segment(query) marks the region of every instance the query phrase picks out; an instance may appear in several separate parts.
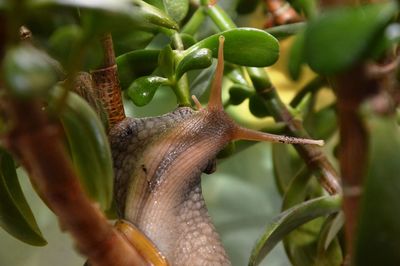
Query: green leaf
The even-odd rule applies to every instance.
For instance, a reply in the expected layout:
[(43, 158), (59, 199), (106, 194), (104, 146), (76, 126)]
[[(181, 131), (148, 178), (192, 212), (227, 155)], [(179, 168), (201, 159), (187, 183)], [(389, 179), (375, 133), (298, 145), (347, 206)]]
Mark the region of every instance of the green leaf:
[(210, 50), (205, 48), (197, 50), (196, 50), (186, 55), (181, 59), (176, 68), (175, 74), (178, 81), (181, 78), (183, 74), (190, 70), (206, 68), (210, 66), (212, 63), (212, 54)]
[(340, 8), (329, 11), (309, 23), (305, 33), (305, 49), (306, 59), (311, 68), (317, 72), (328, 75), (344, 71), (355, 64), (365, 56), (375, 40), (375, 38), (394, 15), (397, 9), (397, 5), (393, 2), (381, 4), (372, 4), (359, 7), (354, 7)]
[(47, 244), (46, 240), (43, 237), (30, 208), (24, 196), (18, 180), (13, 159), (6, 151), (0, 149), (0, 165), (1, 169), (0, 178), (0, 226), (14, 237), (28, 244), (38, 246), (42, 246)]
[(162, 85), (167, 85), (169, 80), (161, 77), (153, 76), (146, 76), (138, 79), (134, 81), (128, 89), (127, 93), (128, 93), (129, 98), (133, 101), (135, 105), (139, 106), (143, 106), (148, 104), (154, 96), (157, 89)]
[[(314, 266), (338, 266), (342, 265), (343, 261), (343, 256), (339, 241), (336, 236), (339, 230), (343, 225), (343, 222), (339, 228), (336, 228), (337, 223), (334, 223), (338, 221), (337, 217), (341, 217), (344, 223), (344, 217), (340, 211), (338, 214), (332, 214), (327, 218), (322, 226), (320, 234), (318, 241), (317, 250), (315, 257)], [(328, 239), (333, 236), (329, 235), (334, 231), (333, 239)]]
[(272, 35), (279, 40), (284, 39), (286, 38), (294, 35), (303, 32), (307, 25), (305, 22), (297, 22), (299, 23), (294, 23), (276, 26), (271, 28), (266, 29), (266, 33), (267, 32)]
[(5, 85), (11, 94), (20, 99), (29, 99), (38, 96), (45, 96), (53, 85), (57, 82), (57, 74), (53, 66), (49, 61), (48, 55), (28, 44), (21, 44), (11, 48), (6, 53), (3, 63), (3, 74)]
[(274, 64), (277, 60), (279, 56), (279, 42), (272, 36), (264, 31), (252, 28), (238, 28), (225, 31), (206, 38), (187, 49), (184, 53), (188, 54), (194, 51), (202, 48), (206, 48), (211, 50), (216, 59), (219, 43), (218, 39), (221, 34), (225, 37), (224, 50), (224, 59), (232, 63), (245, 66), (262, 67), (268, 66)]
[[(40, 0), (38, 1), (28, 1), (28, 9), (32, 12), (39, 12), (48, 11), (48, 16), (59, 12), (54, 12), (55, 8), (59, 8), (61, 13), (67, 8), (79, 8), (84, 15), (84, 20), (86, 28), (91, 34), (95, 34), (112, 30), (121, 31), (136, 29), (156, 30), (158, 26), (173, 29), (179, 29), (175, 21), (159, 9), (140, 0), (122, 0), (118, 1), (108, 0), (95, 0), (91, 1), (79, 0)], [(43, 13), (38, 13), (43, 15)]]
[(188, 12), (189, 8), (189, 1), (187, 0), (163, 0), (166, 12), (172, 17), (175, 21), (180, 22), (185, 18)]
[(305, 50), (304, 43), (305, 39), (304, 38), (304, 33), (299, 33), (294, 41), (290, 50), (290, 53), (288, 63), (288, 71), (290, 76), (294, 81), (298, 80), (301, 74), (303, 64), (305, 63), (305, 55), (304, 48)]
[(123, 90), (127, 89), (132, 82), (137, 78), (141, 76), (149, 75), (156, 69), (158, 65), (158, 61), (160, 50), (136, 50), (119, 56), (115, 59), (118, 67), (118, 73), (120, 81), (121, 86)]
[(292, 146), (286, 145), (272, 144), (272, 151), (273, 165), (274, 175), (276, 182), (278, 188), (281, 195), (285, 194), (288, 188), (291, 181), (296, 175), (301, 168), (302, 168), (304, 164), (297, 153)]
[(239, 84), (235, 84), (231, 86), (229, 90), (229, 96), (230, 94), (229, 102), (233, 105), (238, 105), (251, 96), (254, 92), (248, 87), (244, 85)]
[(330, 137), (337, 129), (337, 125), (336, 106), (332, 104), (325, 107), (317, 112), (314, 112), (308, 115), (304, 121), (304, 125), (307, 130), (313, 138), (320, 139), (326, 139)]
[(271, 115), (265, 104), (263, 99), (257, 94), (253, 94), (249, 99), (249, 109), (252, 114), (256, 117), (261, 118), (266, 117)]
[(249, 261), (249, 265), (258, 265), (262, 260), (272, 249), (276, 244), (295, 228), (318, 217), (325, 216), (340, 210), (341, 200), (340, 196), (336, 195), (337, 196), (326, 196), (310, 200), (295, 206), (282, 213), (274, 219), (267, 228), (260, 239), (257, 242), (252, 251)]
[(379, 117), (375, 115), (368, 115), (367, 121), (370, 135), (370, 140), (369, 166), (365, 181), (360, 208), (359, 219), (355, 249), (355, 259), (356, 265), (370, 266), (375, 265), (385, 265), (389, 266), (400, 265), (400, 199), (400, 181), (398, 174), (400, 171), (400, 165), (398, 160), (400, 148), (400, 133), (398, 125), (394, 116), (384, 117)]
[(98, 39), (92, 40), (84, 49), (82, 46), (82, 39), (84, 34), (83, 29), (76, 25), (70, 25), (58, 28), (52, 35), (49, 40), (49, 45), (50, 53), (60, 62), (67, 68), (71, 60), (72, 54), (80, 50), (85, 52), (80, 59), (83, 65), (83, 68), (87, 70), (91, 69), (95, 69), (100, 66), (103, 61), (103, 52), (102, 48)]
[(282, 206), (282, 210), (286, 210), (295, 205), (304, 201), (306, 197), (308, 192), (306, 188), (307, 188), (309, 182), (312, 175), (307, 167), (303, 166), (296, 174), (292, 179), (288, 186), (287, 190), (284, 196)]
[[(113, 175), (112, 159), (108, 139), (101, 121), (95, 112), (86, 101), (75, 93), (69, 92), (66, 101), (65, 107), (60, 116), (69, 144), (73, 162), (81, 182), (85, 190), (91, 198), (99, 203), (102, 210), (107, 210), (111, 206), (113, 191)], [(52, 104), (63, 95), (64, 89), (60, 87), (55, 87), (51, 104)]]
[(237, 5), (236, 10), (239, 14), (248, 14), (253, 12), (257, 7), (260, 1), (258, 0), (240, 0)]

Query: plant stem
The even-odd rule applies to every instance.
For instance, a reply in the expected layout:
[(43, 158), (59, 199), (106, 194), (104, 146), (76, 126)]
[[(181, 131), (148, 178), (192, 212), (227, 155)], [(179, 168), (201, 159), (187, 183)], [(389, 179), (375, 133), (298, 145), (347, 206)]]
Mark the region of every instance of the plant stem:
[[(188, 77), (185, 73), (178, 81), (173, 82), (173, 83), (172, 87), (177, 97), (177, 99), (179, 106), (191, 106), (190, 99), (190, 90)], [(174, 31), (172, 35), (172, 40), (174, 44), (178, 51), (183, 51), (184, 49), (183, 43), (181, 38), (178, 32)]]
[(201, 25), (204, 21), (205, 17), (204, 11), (202, 7), (199, 7), (194, 13), (190, 19), (185, 25), (181, 31), (181, 33), (185, 33), (187, 34), (194, 35), (197, 31)]
[(219, 5), (215, 4), (211, 5), (207, 3), (207, 5), (203, 7), (206, 13), (213, 21), (221, 31), (223, 31), (236, 28), (237, 27), (230, 17), (229, 16)]
[(368, 155), (368, 135), (363, 122), (358, 112), (361, 103), (369, 96), (377, 92), (379, 87), (377, 80), (370, 79), (366, 73), (364, 66), (357, 66), (351, 70), (338, 76), (332, 81), (332, 85), (335, 89), (337, 97), (337, 104), (340, 135), (340, 149), (339, 158), (343, 180), (343, 185), (344, 197), (343, 208), (346, 219), (345, 226), (347, 254), (351, 260), (353, 253), (353, 247), (358, 223), (357, 219), (358, 215), (361, 196), (364, 172), (367, 167)]
[(122, 102), (121, 91), (118, 75), (116, 62), (115, 61), (115, 56), (111, 34), (107, 33), (102, 37), (101, 41), (103, 46), (104, 56), (104, 61), (103, 66), (99, 69), (92, 71), (91, 72), (92, 77), (97, 99), (101, 101), (106, 112), (108, 117), (109, 129), (122, 120), (126, 117), (125, 114)]

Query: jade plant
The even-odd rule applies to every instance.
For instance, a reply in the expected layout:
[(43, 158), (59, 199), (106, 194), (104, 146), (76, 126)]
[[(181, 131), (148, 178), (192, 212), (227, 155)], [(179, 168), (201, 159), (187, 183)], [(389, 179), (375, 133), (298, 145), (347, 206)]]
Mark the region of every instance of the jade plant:
[[(224, 54), (223, 105), (233, 119), (267, 132), (303, 138), (324, 139), (325, 146), (270, 144), (271, 155), (267, 164), (272, 164), (281, 209), (272, 220), (264, 220), (265, 229), (256, 238), (248, 240), (254, 243), (248, 255), (248, 265), (257, 265), (263, 262), (278, 243), (282, 242), (287, 259), (293, 265), (400, 265), (400, 169), (398, 161), (400, 146), (398, 109), (400, 92), (398, 44), (400, 38), (399, 9), (397, 1), (366, 2), (362, 4), (344, 0), (266, 1), (157, 0), (95, 1), (73, 0), (2, 0), (0, 4), (0, 108), (1, 112), (0, 173), (0, 227), (18, 240), (34, 246), (46, 245), (46, 232), (41, 230), (19, 184), (18, 176), (25, 170), (35, 191), (58, 218), (62, 229), (70, 233), (75, 242), (75, 249), (93, 265), (144, 265), (143, 256), (110, 222), (116, 217), (113, 201), (113, 164), (107, 133), (128, 114), (150, 116), (155, 112), (146, 107), (166, 93), (174, 96), (162, 99), (170, 112), (177, 106), (197, 109), (201, 103), (207, 104), (209, 89), (215, 68), (220, 36), (225, 37)], [(282, 88), (274, 84), (271, 71), (282, 53), (288, 58), (279, 62), (279, 69), (291, 84), (301, 83), (291, 99), (281, 99)], [(217, 157), (226, 162), (254, 144), (239, 141), (228, 145)], [(223, 225), (217, 226), (224, 239)], [(232, 265), (241, 265), (233, 260)]]

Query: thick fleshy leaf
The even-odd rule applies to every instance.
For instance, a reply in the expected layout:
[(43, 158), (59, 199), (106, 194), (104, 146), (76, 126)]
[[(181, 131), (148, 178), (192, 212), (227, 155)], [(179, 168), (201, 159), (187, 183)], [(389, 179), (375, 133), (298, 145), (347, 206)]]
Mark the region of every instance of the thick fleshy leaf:
[(216, 59), (219, 43), (218, 39), (221, 34), (225, 37), (224, 50), (224, 59), (232, 63), (245, 66), (262, 67), (268, 66), (274, 64), (277, 60), (279, 56), (279, 42), (272, 36), (264, 31), (252, 28), (239, 28), (235, 29), (229, 30), (208, 37), (192, 46), (184, 52), (188, 54), (194, 51), (202, 48), (206, 48), (211, 50)]
[(28, 44), (21, 44), (8, 50), (3, 61), (3, 76), (6, 87), (13, 96), (22, 99), (28, 99), (35, 96), (45, 96), (49, 90), (57, 81), (57, 75), (56, 71), (49, 61), (48, 55)]
[(211, 67), (204, 69), (200, 71), (199, 70), (191, 71), (195, 73), (193, 73), (189, 72), (188, 74), (190, 81), (191, 86), (190, 87), (190, 91), (191, 95), (195, 95), (199, 100), (201, 96), (202, 96), (210, 85), (215, 73), (216, 64), (212, 64)]
[(394, 15), (397, 9), (397, 5), (393, 2), (389, 2), (382, 4), (372, 4), (359, 7), (353, 7), (341, 8), (329, 11), (309, 23), (305, 33), (305, 48), (306, 59), (311, 68), (319, 73), (326, 74), (334, 74), (345, 70), (367, 55), (368, 49), (373, 46), (375, 38)]
[[(63, 111), (59, 115), (67, 137), (73, 162), (81, 182), (85, 190), (91, 198), (99, 203), (102, 210), (106, 210), (110, 208), (112, 202), (113, 186), (113, 173), (111, 153), (107, 136), (102, 123), (95, 112), (86, 101), (75, 93), (70, 92), (67, 97)], [(63, 95), (64, 89), (60, 87), (56, 87), (53, 91), (53, 97), (50, 107)]]
[(187, 54), (178, 64), (175, 71), (176, 79), (179, 80), (182, 76), (185, 73), (190, 70), (206, 68), (210, 66), (212, 63), (212, 54), (210, 50), (205, 48), (197, 50), (196, 50), (191, 53)]
[(0, 226), (14, 237), (30, 245), (41, 246), (47, 244), (46, 240), (43, 237), (30, 208), (24, 196), (18, 180), (13, 159), (6, 151), (0, 149)]
[(265, 31), (272, 35), (279, 40), (282, 39), (292, 36), (301, 32), (305, 29), (307, 24), (304, 22), (297, 22), (299, 23), (294, 23), (276, 26), (271, 28), (269, 28)]
[(288, 72), (290, 76), (294, 81), (298, 80), (301, 74), (302, 67), (305, 62), (304, 45), (304, 33), (299, 33), (294, 41), (290, 50), (290, 54), (288, 62)]
[(322, 226), (320, 234), (318, 241), (317, 250), (315, 257), (314, 266), (338, 266), (342, 265), (343, 261), (343, 256), (339, 241), (336, 237), (337, 231), (335, 233), (332, 239), (329, 240), (330, 234), (333, 230), (337, 224), (334, 224), (337, 216), (341, 216), (341, 211), (337, 214), (332, 214), (327, 218)]
[(157, 27), (164, 27), (174, 29), (179, 28), (175, 21), (159, 9), (140, 0), (121, 1), (105, 0), (94, 0), (90, 1), (80, 0), (46, 0), (34, 1), (32, 0), (28, 2), (28, 9), (32, 12), (42, 12), (48, 9), (50, 15), (53, 13), (55, 8), (65, 9), (66, 7), (75, 8), (80, 8), (81, 12), (90, 12), (92, 17), (91, 25), (96, 26), (91, 28), (91, 30), (100, 31), (120, 30), (136, 28), (137, 29), (146, 29), (153, 30)]
[(183, 20), (186, 16), (188, 12), (189, 8), (189, 1), (187, 0), (163, 0), (165, 9), (168, 15), (169, 14), (175, 21), (179, 22)]
[(288, 188), (291, 181), (296, 175), (301, 168), (302, 168), (304, 164), (297, 153), (292, 147), (288, 145), (284, 145), (274, 144), (272, 147), (272, 155), (273, 161), (274, 175), (279, 192), (283, 195), (285, 194)]
[(375, 265), (400, 265), (400, 226), (400, 180), (398, 174), (400, 171), (400, 165), (398, 160), (400, 148), (400, 133), (398, 125), (394, 116), (386, 117), (380, 117), (373, 115), (369, 115), (367, 120), (370, 133), (370, 142), (369, 165), (363, 191), (360, 211), (356, 245), (355, 246), (355, 255), (356, 265), (370, 266)]
[(239, 14), (248, 14), (254, 11), (257, 7), (260, 1), (258, 0), (240, 0), (237, 5), (236, 10)]
[(230, 87), (229, 92), (230, 97), (229, 100), (230, 104), (234, 105), (238, 105), (255, 93), (248, 87), (244, 85), (239, 84), (235, 84)]
[(158, 58), (161, 50), (136, 50), (119, 56), (115, 59), (118, 67), (118, 73), (120, 81), (121, 86), (123, 90), (127, 89), (132, 82), (137, 78), (141, 76), (149, 75), (157, 68), (158, 64)]
[(337, 130), (337, 126), (336, 105), (330, 105), (325, 107), (317, 112), (310, 113), (306, 118), (304, 122), (304, 126), (313, 138), (320, 139), (326, 139), (330, 137)]
[(249, 265), (258, 265), (262, 260), (272, 249), (276, 244), (295, 228), (318, 217), (325, 216), (340, 210), (341, 200), (340, 196), (325, 196), (319, 198), (313, 199), (295, 206), (282, 213), (272, 221), (261, 237), (257, 242), (252, 251), (251, 256), (249, 261)]
[(270, 113), (265, 104), (263, 99), (257, 94), (253, 94), (249, 99), (249, 109), (252, 114), (256, 117), (261, 118), (266, 117), (270, 115)]
[(83, 29), (76, 25), (69, 25), (67, 26), (58, 28), (52, 35), (49, 40), (50, 51), (51, 55), (55, 58), (65, 66), (68, 67), (73, 53), (80, 49), (84, 52), (80, 59), (85, 70), (94, 69), (100, 66), (103, 61), (103, 52), (102, 48), (98, 39), (93, 40), (89, 43), (83, 48), (81, 43), (84, 33)]
[(157, 89), (162, 85), (168, 84), (168, 79), (156, 76), (146, 76), (138, 79), (134, 81), (128, 89), (128, 95), (131, 100), (138, 106), (143, 106), (149, 103), (154, 96)]

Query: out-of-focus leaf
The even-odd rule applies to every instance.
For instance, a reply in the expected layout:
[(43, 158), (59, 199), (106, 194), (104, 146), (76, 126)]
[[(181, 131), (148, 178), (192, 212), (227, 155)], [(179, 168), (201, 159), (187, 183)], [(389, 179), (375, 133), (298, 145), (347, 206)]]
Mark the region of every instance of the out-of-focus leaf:
[(344, 71), (366, 55), (367, 51), (373, 45), (374, 39), (395, 14), (397, 9), (397, 4), (394, 2), (389, 2), (382, 4), (372, 4), (359, 7), (353, 7), (341, 8), (329, 11), (309, 23), (305, 33), (305, 48), (306, 59), (311, 68), (317, 72), (328, 75)]
[(163, 0), (146, 0), (144, 1), (156, 7), (161, 10), (164, 10), (165, 12), (165, 9), (164, 5)]
[(307, 193), (307, 189), (306, 188), (310, 180), (311, 176), (311, 174), (308, 168), (304, 166), (299, 171), (292, 179), (288, 186), (286, 193), (285, 193), (282, 205), (282, 210), (286, 210), (294, 206), (299, 203), (303, 202), (306, 197)]
[(155, 70), (158, 65), (158, 58), (161, 50), (137, 50), (118, 56), (116, 60), (118, 68), (118, 73), (122, 89), (127, 89), (132, 82), (132, 81), (141, 76), (149, 75)]
[(196, 71), (191, 71), (196, 73), (193, 73), (189, 72), (189, 78), (191, 78), (191, 83), (190, 81), (191, 86), (190, 91), (191, 95), (195, 95), (199, 100), (201, 96), (202, 96), (210, 85), (213, 79), (214, 71), (215, 73), (216, 64), (212, 64), (211, 67), (205, 69), (198, 72)]
[[(60, 114), (60, 118), (66, 133), (73, 161), (79, 175), (82, 184), (89, 196), (100, 204), (102, 210), (106, 210), (110, 208), (112, 202), (113, 186), (113, 173), (111, 153), (107, 136), (103, 127), (102, 123), (95, 112), (86, 101), (75, 93), (70, 92), (67, 97), (64, 110)], [(52, 102), (52, 105), (64, 92), (62, 87), (55, 87)]]
[(227, 63), (225, 63), (225, 69), (224, 73), (226, 77), (230, 79), (233, 83), (238, 84), (245, 86), (248, 86), (248, 83), (244, 77), (243, 73), (241, 71), (237, 66)]
[(309, 82), (302, 88), (300, 90), (290, 102), (290, 106), (296, 108), (305, 96), (310, 93), (314, 94), (321, 88), (327, 84), (327, 82), (325, 78), (320, 76), (317, 76)]
[(130, 52), (137, 50), (144, 49), (151, 41), (154, 37), (153, 33), (140, 30), (131, 30), (130, 32), (120, 33), (122, 34), (114, 33), (112, 34), (115, 53), (117, 57)]
[(258, 0), (240, 0), (238, 4), (237, 3), (236, 11), (240, 14), (248, 14), (254, 11), (257, 7), (260, 1)]
[(57, 75), (56, 71), (49, 61), (48, 56), (41, 51), (28, 44), (20, 44), (20, 45), (10, 48), (7, 52), (3, 61), (3, 76), (6, 87), (13, 96), (22, 99), (28, 99), (35, 96), (45, 96), (53, 85), (57, 82)]
[(297, 22), (299, 23), (294, 23), (276, 26), (271, 28), (266, 29), (266, 33), (267, 32), (272, 35), (279, 40), (292, 36), (296, 34), (300, 34), (306, 28), (307, 24), (304, 22)]
[(381, 117), (374, 115), (369, 115), (367, 121), (370, 134), (370, 142), (369, 164), (362, 196), (355, 249), (355, 265), (371, 266), (374, 265), (383, 265), (392, 266), (400, 264), (400, 226), (400, 180), (397, 175), (400, 171), (400, 165), (398, 160), (400, 148), (400, 133), (398, 125), (394, 116), (385, 117)]
[(327, 218), (322, 226), (318, 242), (317, 248), (317, 252), (315, 258), (314, 264), (312, 265), (319, 266), (338, 266), (342, 265), (343, 261), (343, 256), (341, 248), (338, 240), (335, 234), (333, 239), (327, 240), (331, 231), (334, 222), (336, 217), (340, 215), (340, 211), (338, 214), (333, 214)]
[(229, 96), (230, 94), (229, 102), (233, 105), (237, 105), (241, 104), (241, 103), (255, 93), (253, 92), (255, 91), (250, 91), (252, 90), (248, 87), (244, 85), (239, 84), (235, 84), (231, 86), (229, 90)]
[(42, 246), (47, 244), (46, 240), (43, 237), (30, 208), (24, 196), (19, 183), (15, 168), (14, 162), (11, 156), (4, 150), (0, 150), (0, 209), (0, 226), (14, 237), (28, 244), (38, 246)]
[(92, 40), (85, 48), (81, 47), (81, 41), (83, 37), (84, 32), (79, 26), (75, 25), (67, 25), (69, 26), (62, 27), (56, 30), (50, 38), (49, 40), (50, 52), (59, 62), (63, 63), (64, 66), (68, 66), (70, 62), (72, 54), (73, 53), (80, 49), (84, 49), (84, 53), (83, 58), (80, 58), (84, 69), (96, 69), (103, 61), (103, 52), (99, 40)]
[(278, 189), (281, 195), (285, 194), (289, 185), (291, 181), (302, 167), (304, 164), (294, 149), (290, 145), (286, 145), (272, 144), (272, 154), (274, 171), (274, 175)]
[(264, 100), (257, 94), (253, 94), (249, 99), (249, 109), (252, 114), (256, 117), (261, 118), (266, 117), (270, 115), (270, 113), (265, 104), (264, 105)]
[(317, 112), (312, 113), (305, 118), (304, 125), (305, 127), (312, 137), (318, 139), (326, 139), (330, 137), (334, 133), (337, 128), (337, 119), (336, 114), (335, 105), (330, 105), (325, 107)]
[(292, 0), (290, 1), (289, 1), (296, 10), (301, 12), (304, 13), (307, 18), (310, 19), (314, 18), (317, 14), (317, 1), (313, 0)]
[(181, 37), (184, 48), (186, 49), (193, 45), (197, 42), (195, 38), (192, 35), (184, 33), (180, 33), (180, 37)]
[(247, 68), (248, 72), (249, 75), (255, 89), (258, 90), (258, 91), (267, 89), (271, 87), (272, 85), (268, 75), (265, 70), (266, 69), (261, 68), (249, 67), (251, 68)]
[(328, 249), (328, 248), (331, 243), (335, 238), (336, 237), (343, 226), (345, 222), (345, 219), (343, 211), (340, 211), (340, 212), (333, 216), (332, 217), (331, 221), (328, 221), (329, 225), (325, 233), (320, 239), (321, 240), (319, 243), (319, 248)]
[(258, 265), (267, 254), (271, 251), (274, 246), (290, 232), (297, 227), (318, 217), (325, 216), (340, 210), (341, 200), (340, 196), (336, 195), (337, 196), (326, 196), (310, 200), (295, 206), (282, 213), (274, 219), (274, 220), (267, 228), (260, 239), (257, 242), (252, 251), (251, 256), (249, 261), (249, 265)]
[(191, 53), (187, 54), (178, 64), (175, 71), (176, 79), (179, 80), (182, 76), (185, 73), (190, 70), (206, 68), (210, 66), (212, 63), (212, 54), (210, 50), (205, 48), (197, 50), (196, 50)]
[(400, 23), (393, 23), (389, 25), (388, 26), (383, 33), (377, 38), (377, 42), (371, 52), (371, 57), (374, 59), (379, 59), (383, 56), (385, 52), (390, 51), (390, 50), (393, 46), (394, 45), (399, 43), (400, 41)]
[(185, 55), (202, 48), (207, 48), (213, 51), (213, 57), (217, 58), (219, 42), (218, 40), (221, 35), (225, 36), (224, 50), (224, 59), (232, 63), (245, 66), (263, 67), (271, 65), (276, 62), (279, 56), (279, 42), (272, 36), (264, 31), (252, 28), (239, 28), (235, 29), (229, 30), (208, 37), (197, 43), (185, 51)]
[(105, 32), (114, 30), (139, 29), (153, 30), (159, 27), (175, 29), (179, 28), (175, 21), (159, 9), (140, 0), (121, 1), (105, 0), (94, 0), (90, 1), (78, 0), (44, 0), (34, 1), (32, 0), (27, 3), (28, 8), (31, 13), (38, 12), (43, 12), (43, 10), (48, 9), (48, 17), (52, 14), (56, 8), (64, 9), (68, 7), (71, 8), (79, 8), (83, 13), (88, 12), (85, 21), (86, 25), (93, 25), (85, 30), (96, 32)]
[(175, 21), (180, 22), (185, 18), (188, 12), (189, 8), (189, 1), (187, 0), (163, 0), (166, 12), (172, 17)]
[(293, 43), (291, 48), (290, 53), (288, 64), (288, 72), (290, 76), (293, 80), (298, 80), (301, 74), (302, 66), (305, 62), (304, 45), (304, 33), (301, 33), (296, 36), (296, 38)]
[(168, 79), (156, 76), (145, 76), (135, 80), (127, 90), (129, 98), (138, 106), (143, 106), (149, 103), (154, 96), (157, 89), (162, 85), (168, 84)]

